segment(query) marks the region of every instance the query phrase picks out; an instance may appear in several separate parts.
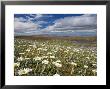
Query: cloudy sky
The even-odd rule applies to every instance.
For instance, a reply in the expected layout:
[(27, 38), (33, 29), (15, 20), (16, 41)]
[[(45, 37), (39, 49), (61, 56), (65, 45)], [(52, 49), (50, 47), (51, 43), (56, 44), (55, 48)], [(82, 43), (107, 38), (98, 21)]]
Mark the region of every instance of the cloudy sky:
[(15, 14), (14, 17), (14, 31), (15, 35), (50, 35), (67, 36), (96, 36), (97, 32), (97, 15), (95, 14)]

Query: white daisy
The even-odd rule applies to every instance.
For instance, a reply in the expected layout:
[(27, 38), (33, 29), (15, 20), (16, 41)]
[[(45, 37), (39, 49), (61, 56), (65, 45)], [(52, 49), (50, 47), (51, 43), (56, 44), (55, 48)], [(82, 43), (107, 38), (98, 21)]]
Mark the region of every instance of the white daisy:
[(40, 60), (43, 58), (41, 57), (35, 57), (34, 59), (35, 61)]
[(51, 56), (49, 57), (54, 59), (55, 57), (56, 56)]
[(42, 64), (48, 64), (50, 62), (46, 60), (44, 60), (43, 59)]
[(22, 57), (18, 57), (17, 61), (18, 60), (19, 61), (23, 61), (25, 59)]
[(77, 66), (77, 63), (73, 62), (71, 62), (71, 65), (76, 66)]
[(14, 67), (19, 67), (20, 66), (20, 62), (16, 62), (18, 63), (14, 63)]
[(52, 75), (55, 76), (60, 76), (60, 75), (56, 73), (57, 74)]
[(62, 67), (62, 64), (56, 62), (52, 62), (52, 64), (53, 64), (57, 67)]
[(26, 74), (32, 71), (32, 69), (26, 68), (18, 70), (18, 74), (21, 75)]
[(86, 65), (84, 65), (84, 68), (87, 69), (89, 67)]

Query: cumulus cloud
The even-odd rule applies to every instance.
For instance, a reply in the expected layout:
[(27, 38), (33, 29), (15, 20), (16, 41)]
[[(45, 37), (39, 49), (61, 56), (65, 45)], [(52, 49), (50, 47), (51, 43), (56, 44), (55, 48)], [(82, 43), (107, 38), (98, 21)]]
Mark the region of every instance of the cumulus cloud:
[(43, 17), (43, 15), (41, 14), (29, 14), (31, 15), (27, 15), (26, 17), (29, 21), (33, 20), (37, 20)]
[(31, 20), (35, 18), (27, 17), (25, 18), (21, 17), (17, 17), (19, 18), (15, 17), (14, 20), (14, 29), (15, 33), (29, 33), (27, 32), (31, 31), (29, 32), (37, 30), (41, 27), (39, 24), (32, 21)]
[(37, 19), (43, 17), (43, 15), (41, 14), (37, 14), (36, 16), (35, 14), (35, 19)]
[(25, 17), (29, 20), (27, 21), (38, 20), (44, 18), (48, 18), (52, 17), (52, 15), (48, 15), (40, 14), (31, 14)]
[(21, 30), (19, 31), (24, 30), (26, 31), (27, 29), (29, 31), (30, 30), (34, 30), (40, 27), (38, 26), (40, 25), (34, 24), (36, 23), (26, 22), (15, 22), (14, 25), (15, 32), (17, 30)]
[(14, 22), (24, 22), (28, 20), (22, 17), (18, 17), (20, 18), (14, 18)]
[(49, 22), (43, 21), (39, 21), (36, 23), (41, 24), (47, 24)]
[(95, 14), (91, 15), (92, 14), (85, 14), (87, 15), (77, 16), (66, 17), (56, 20), (55, 21), (53, 25), (49, 26), (43, 30), (48, 32), (49, 31), (53, 31), (51, 32), (56, 31), (61, 31), (59, 32), (63, 31), (67, 30), (65, 31), (70, 30), (68, 31), (72, 30), (70, 31), (77, 30), (93, 30), (97, 28), (97, 16)]
[(87, 14), (79, 16), (72, 16), (60, 18), (53, 20), (52, 21), (50, 24), (49, 19), (52, 19), (53, 16), (50, 14), (51, 15), (35, 14), (28, 14), (26, 15), (25, 15), (21, 17), (15, 17), (14, 20), (14, 28), (15, 34), (31, 34), (33, 35), (38, 34), (42, 34), (49, 33), (47, 34), (53, 33), (51, 34), (55, 33), (59, 33), (64, 32), (62, 33), (71, 32), (69, 33), (73, 32), (71, 33), (78, 32), (96, 32), (97, 26), (97, 15), (95, 14)]

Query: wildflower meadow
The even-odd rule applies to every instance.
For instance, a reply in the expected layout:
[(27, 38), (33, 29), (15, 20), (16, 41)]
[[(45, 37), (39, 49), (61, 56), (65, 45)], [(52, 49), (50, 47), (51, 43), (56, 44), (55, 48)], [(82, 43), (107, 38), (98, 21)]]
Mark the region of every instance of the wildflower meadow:
[(39, 38), (39, 40), (36, 36), (33, 40), (30, 36), (30, 39), (28, 39), (21, 37), (16, 38), (15, 36), (14, 43), (14, 75), (17, 76), (96, 76), (97, 74), (97, 48), (96, 41), (90, 41), (85, 42), (85, 40), (91, 40), (87, 37), (86, 37), (83, 39), (79, 38), (82, 39), (78, 41), (78, 39), (70, 40), (72, 39), (58, 39), (60, 38), (54, 39), (44, 39), (46, 40)]

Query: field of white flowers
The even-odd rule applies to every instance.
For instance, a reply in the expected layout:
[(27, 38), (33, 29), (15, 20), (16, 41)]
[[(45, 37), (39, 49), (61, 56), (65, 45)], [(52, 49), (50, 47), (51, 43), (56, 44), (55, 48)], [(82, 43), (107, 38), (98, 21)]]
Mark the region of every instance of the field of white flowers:
[(97, 50), (96, 46), (85, 46), (85, 44), (79, 44), (72, 42), (70, 42), (66, 40), (60, 41), (62, 40), (44, 40), (46, 41), (38, 40), (33, 40), (19, 39), (15, 38), (14, 43), (14, 75), (17, 76), (96, 76), (97, 74)]

